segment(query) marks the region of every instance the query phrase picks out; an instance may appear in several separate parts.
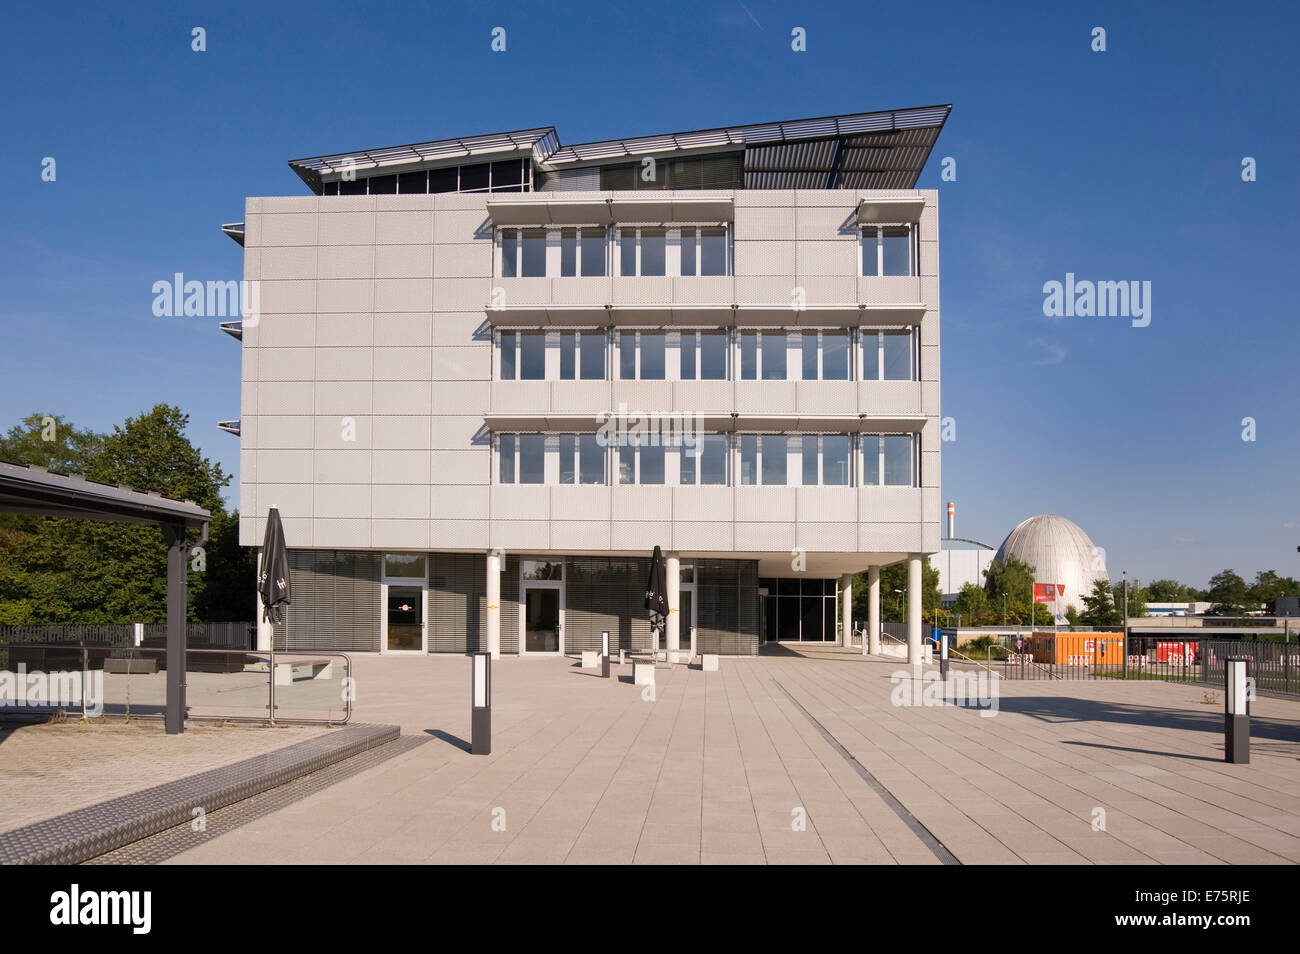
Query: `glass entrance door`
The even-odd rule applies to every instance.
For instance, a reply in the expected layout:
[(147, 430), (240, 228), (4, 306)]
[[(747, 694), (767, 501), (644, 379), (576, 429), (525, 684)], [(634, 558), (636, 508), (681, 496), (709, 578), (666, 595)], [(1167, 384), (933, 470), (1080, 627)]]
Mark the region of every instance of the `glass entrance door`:
[[(683, 584), (679, 592), (679, 652), (692, 657), (695, 653), (694, 631), (695, 633), (694, 586)], [(667, 651), (667, 638), (666, 629), (659, 634), (658, 648), (662, 651)]]
[(386, 650), (390, 652), (422, 652), (424, 647), (424, 587), (397, 585), (388, 585), (387, 589)]
[(525, 600), (524, 651), (528, 653), (559, 653), (561, 649), (560, 640), (560, 588), (554, 587), (525, 586)]

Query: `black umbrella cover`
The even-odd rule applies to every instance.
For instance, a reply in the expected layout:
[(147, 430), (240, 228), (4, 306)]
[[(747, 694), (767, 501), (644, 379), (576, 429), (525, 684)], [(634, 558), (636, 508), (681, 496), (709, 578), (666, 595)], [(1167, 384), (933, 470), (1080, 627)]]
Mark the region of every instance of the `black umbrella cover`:
[(290, 578), (287, 545), (278, 509), (272, 507), (268, 514), (262, 552), (262, 563), (258, 578), (257, 588), (263, 602), (265, 618), (276, 624), (283, 621), (283, 607), (291, 602)]
[(660, 546), (656, 545), (653, 552), (645, 599), (645, 607), (649, 613), (649, 619), (652, 629), (662, 632), (665, 626), (668, 608), (667, 604), (665, 563)]

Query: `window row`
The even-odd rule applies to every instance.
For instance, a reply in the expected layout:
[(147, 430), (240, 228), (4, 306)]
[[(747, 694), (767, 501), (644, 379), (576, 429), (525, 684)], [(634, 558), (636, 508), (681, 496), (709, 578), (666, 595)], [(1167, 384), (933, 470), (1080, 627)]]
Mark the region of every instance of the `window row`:
[(595, 329), (564, 331), (503, 330), (497, 333), (498, 375), (499, 380), (792, 380), (813, 381), (884, 380), (919, 381), (917, 329), (865, 329), (783, 330), (619, 330)]
[[(499, 230), (499, 273), (503, 278), (552, 277), (657, 276), (721, 276), (731, 274), (728, 231), (724, 226), (630, 227), (506, 228)], [(614, 254), (610, 255), (610, 239), (614, 241)]]
[(919, 445), (915, 434), (702, 434), (690, 439), (670, 442), (625, 440), (611, 444), (600, 434), (501, 433), (494, 440), (497, 480), (503, 484), (575, 485), (692, 485), (835, 486), (919, 486)]
[(531, 161), (524, 159), (512, 159), (488, 163), (480, 163), (402, 173), (356, 176), (350, 180), (338, 180), (322, 184), (322, 195), (413, 194), (471, 192), (531, 192)]

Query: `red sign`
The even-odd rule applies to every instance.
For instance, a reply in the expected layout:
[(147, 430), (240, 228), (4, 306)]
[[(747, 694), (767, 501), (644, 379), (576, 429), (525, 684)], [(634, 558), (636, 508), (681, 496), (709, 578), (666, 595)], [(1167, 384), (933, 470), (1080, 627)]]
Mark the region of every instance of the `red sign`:
[(1033, 585), (1033, 597), (1035, 603), (1053, 603), (1063, 597), (1064, 588), (1062, 585), (1049, 583), (1039, 583), (1035, 582)]

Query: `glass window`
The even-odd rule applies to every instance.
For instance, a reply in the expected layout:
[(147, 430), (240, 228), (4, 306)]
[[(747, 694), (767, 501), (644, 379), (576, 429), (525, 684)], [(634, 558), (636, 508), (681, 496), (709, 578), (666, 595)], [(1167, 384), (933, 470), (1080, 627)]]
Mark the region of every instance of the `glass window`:
[(861, 374), (863, 380), (880, 380), (880, 333), (874, 330), (868, 331), (864, 330), (862, 334), (862, 370)]
[(579, 483), (584, 484), (605, 484), (605, 449), (602, 445), (598, 436), (594, 434), (584, 434), (578, 436), (579, 456)]
[(626, 380), (636, 379), (636, 332), (618, 332), (620, 378)]
[(490, 180), (490, 166), (486, 163), (467, 165), (459, 167), (460, 177), (460, 191), (464, 192), (489, 189)]
[(561, 277), (573, 277), (577, 275), (578, 240), (577, 229), (562, 229), (560, 242), (561, 252)]
[(697, 375), (696, 367), (697, 363), (697, 332), (681, 332), (680, 337), (679, 351), (680, 357), (679, 380), (695, 380)]
[(862, 276), (876, 276), (880, 275), (879, 266), (879, 247), (878, 233), (876, 227), (868, 227), (863, 230), (861, 241)]
[(520, 340), (520, 378), (524, 380), (545, 380), (545, 332), (521, 332), (519, 336)]
[(426, 579), (426, 559), (424, 554), (394, 554), (390, 553), (385, 555), (384, 574), (388, 578), (409, 579)]
[(499, 468), (499, 482), (503, 484), (515, 484), (516, 438), (514, 434), (502, 434), (499, 438), (498, 446)]
[(356, 178), (352, 180), (339, 180), (339, 195), (365, 195), (366, 191), (367, 183), (365, 178)]
[(577, 332), (560, 332), (559, 337), (559, 357), (560, 361), (559, 374), (561, 380), (574, 380), (576, 367)]
[(761, 456), (762, 484), (782, 486), (787, 484), (787, 456), (788, 438), (783, 435), (761, 435)]
[(762, 368), (762, 380), (786, 380), (787, 346), (787, 337), (786, 333), (770, 332), (763, 332), (761, 336)]
[(535, 560), (520, 560), (520, 573), (522, 578), (526, 580), (563, 580), (563, 561)]
[(512, 159), (490, 163), (492, 191), (504, 191), (509, 187), (522, 185), (524, 181), (523, 159)]
[(700, 483), (706, 485), (723, 485), (727, 484), (728, 437), (724, 435), (701, 435), (698, 439), (698, 454), (700, 470)]
[(802, 368), (802, 379), (808, 381), (817, 380), (819, 376), (818, 357), (819, 345), (817, 332), (802, 332), (801, 336)]
[(636, 228), (625, 228), (620, 230), (620, 276), (633, 276), (637, 275), (636, 264)]
[(641, 228), (641, 235), (640, 274), (644, 276), (664, 276), (666, 272), (666, 230), (662, 228)]
[(638, 483), (648, 485), (661, 485), (665, 483), (665, 446), (660, 445), (642, 445), (637, 449), (640, 469)]
[(725, 380), (727, 376), (727, 333), (719, 331), (700, 332), (699, 340), (700, 358), (699, 356), (700, 380)]
[(543, 484), (545, 477), (545, 435), (537, 434), (524, 434), (518, 436), (519, 448), (519, 484)]
[(888, 380), (913, 380), (912, 334), (909, 330), (901, 332), (884, 332), (883, 337), (883, 379)]
[(619, 484), (635, 484), (635, 471), (636, 447), (627, 444), (617, 445), (619, 477)]
[(640, 368), (639, 379), (644, 380), (665, 380), (665, 334), (661, 332), (643, 332), (639, 333)]
[(747, 380), (757, 380), (757, 334), (753, 332), (741, 332), (739, 336), (741, 368), (741, 378)]
[(606, 337), (603, 331), (583, 331), (580, 336), (579, 348), (580, 352), (580, 375), (582, 380), (600, 380), (605, 378), (605, 359)]
[(826, 435), (821, 438), (822, 448), (822, 484), (829, 486), (848, 486), (850, 482), (850, 439), (848, 435)]
[(546, 231), (542, 229), (523, 229), (522, 248), (521, 277), (544, 277), (546, 273)]
[(514, 380), (517, 376), (516, 364), (517, 336), (514, 331), (506, 331), (501, 333), (501, 370), (500, 375), (502, 380)]
[(509, 278), (518, 277), (518, 262), (519, 230), (509, 229), (502, 231), (502, 277)]
[(419, 194), (428, 192), (428, 175), (426, 171), (404, 173), (398, 174), (398, 192), (402, 194)]
[(685, 276), (696, 276), (696, 254), (697, 250), (696, 239), (696, 230), (692, 228), (681, 228), (681, 262), (680, 275)]
[(605, 230), (596, 228), (587, 228), (580, 231), (581, 254), (581, 276), (586, 277), (599, 277), (605, 275), (605, 257), (606, 235)]
[(882, 265), (882, 274), (886, 276), (904, 276), (912, 274), (910, 249), (911, 245), (910, 229), (903, 227), (885, 227), (881, 229)]
[(750, 434), (739, 435), (739, 440), (741, 479), (741, 484), (748, 485), (753, 485), (757, 483), (758, 436)]
[(880, 437), (876, 435), (864, 435), (862, 439), (863, 459), (862, 484), (866, 486), (875, 486), (880, 484)]
[(804, 435), (802, 439), (802, 485), (808, 487), (816, 486), (820, 483), (819, 476), (818, 456), (819, 454), (818, 439), (817, 435)]
[(430, 193), (450, 193), (457, 192), (459, 187), (459, 170), (457, 167), (429, 170), (428, 183)]
[(849, 337), (846, 331), (822, 331), (821, 336), (822, 367), (821, 380), (849, 380)]
[(883, 437), (884, 453), (884, 484), (892, 486), (913, 486), (912, 463), (912, 435), (887, 435)]
[(397, 176), (393, 174), (369, 177), (369, 194), (373, 195), (378, 194), (396, 194), (397, 190)]
[(727, 265), (727, 244), (726, 229), (719, 226), (699, 229), (699, 259), (700, 263), (699, 274), (705, 276), (720, 276), (728, 274)]
[(572, 484), (575, 480), (575, 464), (577, 441), (577, 435), (559, 435), (559, 484)]

